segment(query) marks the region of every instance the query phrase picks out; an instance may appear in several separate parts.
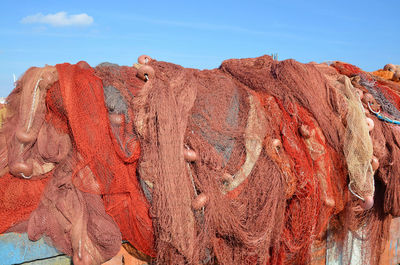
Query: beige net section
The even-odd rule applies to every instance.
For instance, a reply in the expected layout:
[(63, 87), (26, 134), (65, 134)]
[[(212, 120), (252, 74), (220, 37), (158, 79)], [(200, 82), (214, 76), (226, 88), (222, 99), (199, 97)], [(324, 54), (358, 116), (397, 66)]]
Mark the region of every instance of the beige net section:
[(374, 187), (373, 172), (371, 164), (371, 161), (373, 153), (373, 146), (366, 120), (364, 109), (359, 98), (348, 77), (343, 77), (343, 82), (344, 84), (342, 92), (347, 101), (348, 106), (347, 123), (344, 141), (344, 153), (348, 168), (349, 176), (350, 180), (349, 187), (353, 192), (362, 198), (365, 196), (374, 196)]

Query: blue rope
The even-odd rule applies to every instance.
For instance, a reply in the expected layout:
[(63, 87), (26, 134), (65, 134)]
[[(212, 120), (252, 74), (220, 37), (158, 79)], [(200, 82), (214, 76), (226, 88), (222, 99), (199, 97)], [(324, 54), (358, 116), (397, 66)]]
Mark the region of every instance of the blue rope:
[(400, 125), (400, 121), (394, 120), (391, 119), (380, 114), (380, 110), (377, 112), (372, 109), (369, 102), (368, 103), (368, 107), (371, 112), (380, 120), (390, 123), (398, 125)]

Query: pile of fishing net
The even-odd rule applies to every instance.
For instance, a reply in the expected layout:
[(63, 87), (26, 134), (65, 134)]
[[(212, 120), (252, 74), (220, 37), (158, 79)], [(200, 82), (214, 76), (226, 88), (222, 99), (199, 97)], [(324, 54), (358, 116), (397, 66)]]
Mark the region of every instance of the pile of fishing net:
[(155, 60), (143, 55), (133, 67), (104, 63), (92, 68), (84, 62), (28, 69), (7, 99), (7, 113), (2, 129), (0, 145), (0, 168), (6, 172), (0, 179), (0, 233), (7, 231), (27, 232), (32, 241), (44, 237), (62, 252), (72, 256), (75, 264), (100, 264), (116, 255), (122, 242), (129, 242), (127, 249), (153, 264), (307, 264), (311, 261), (313, 241), (326, 239), (328, 229), (342, 252), (351, 256), (349, 235), (365, 234), (363, 264), (377, 264), (388, 234), (391, 218), (400, 215), (400, 181), (398, 175), (400, 168), (400, 134), (396, 121), (400, 119), (400, 87), (398, 83), (365, 72), (354, 66), (339, 62), (331, 64), (302, 64), (293, 60), (277, 61), (268, 56), (224, 61), (218, 69), (201, 71)]

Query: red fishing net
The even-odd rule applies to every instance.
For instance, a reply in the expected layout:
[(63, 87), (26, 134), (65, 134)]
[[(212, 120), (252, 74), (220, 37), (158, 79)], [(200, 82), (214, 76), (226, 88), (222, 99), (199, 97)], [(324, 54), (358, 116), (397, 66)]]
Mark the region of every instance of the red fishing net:
[(23, 179), (16, 178), (10, 174), (5, 174), (0, 179), (1, 188), (0, 191), (0, 216), (2, 217), (0, 221), (0, 231), (4, 232), (8, 229), (28, 219), (32, 211), (38, 207), (41, 195), (48, 181), (48, 177), (41, 180), (27, 181)]
[[(1, 201), (5, 206), (0, 209), (10, 211), (12, 204), (17, 213), (12, 218), (4, 218), (3, 232), (18, 221), (28, 220), (29, 215), (28, 233), (31, 239), (37, 239), (46, 234), (55, 246), (69, 255), (74, 254), (74, 261), (99, 263), (109, 259), (118, 252), (121, 242), (121, 231), (124, 240), (128, 240), (139, 250), (149, 255), (153, 255), (152, 227), (148, 212), (148, 203), (141, 190), (136, 175), (136, 164), (140, 150), (136, 138), (130, 138), (123, 142), (124, 148), (119, 145), (120, 135), (114, 133), (105, 103), (101, 79), (95, 76), (95, 71), (83, 62), (73, 66), (68, 64), (57, 65), (57, 81), (50, 88), (38, 81), (45, 73), (32, 70), (27, 72), (9, 99), (8, 107), (11, 116), (3, 129), (8, 141), (8, 164), (19, 169), (14, 161), (28, 164), (33, 159), (33, 175), (47, 176), (34, 173), (39, 160), (42, 169), (48, 164), (56, 167), (47, 188), (43, 191), (44, 185), (49, 180), (25, 181), (5, 175), (0, 181), (10, 181), (2, 187), (15, 184), (12, 194), (8, 188), (4, 188)], [(14, 136), (23, 128), (33, 137), (26, 137), (29, 141), (21, 142), (20, 137)], [(23, 145), (23, 152), (13, 146)], [(30, 188), (28, 193), (23, 189), (27, 184)], [(27, 194), (30, 202), (25, 203)], [(30, 72), (37, 74), (32, 78)], [(106, 214), (104, 207), (108, 213), (113, 219)], [(129, 136), (135, 133), (131, 130)], [(42, 194), (40, 203), (38, 208), (39, 199)], [(8, 217), (5, 212), (2, 216)]]
[[(106, 210), (114, 219), (119, 226), (124, 239), (130, 241), (136, 248), (149, 255), (153, 255), (152, 230), (151, 222), (148, 212), (148, 203), (141, 190), (136, 175), (136, 162), (139, 156), (139, 146), (137, 142), (135, 149), (127, 156), (115, 140), (111, 129), (104, 98), (102, 82), (91, 68), (85, 69), (75, 65), (64, 64), (56, 66), (59, 74), (60, 91), (63, 107), (68, 119), (68, 123), (77, 151), (82, 157), (77, 168), (82, 169), (83, 173), (74, 175), (74, 184), (81, 190), (102, 195)], [(88, 173), (85, 172), (85, 168), (89, 168)], [(95, 180), (89, 178), (94, 176)], [(55, 105), (55, 109), (60, 107)]]
[[(12, 227), (16, 231), (27, 231), (32, 240), (46, 235), (58, 249), (72, 256), (76, 264), (102, 263), (117, 253), (123, 240), (127, 240), (139, 251), (155, 258), (153, 262), (159, 264), (306, 264), (311, 260), (313, 239), (325, 240), (328, 226), (345, 257), (351, 255), (348, 233), (365, 236), (363, 252), (364, 262), (378, 263), (382, 244), (386, 238), (391, 217), (400, 215), (399, 164), (399, 129), (393, 125), (381, 122), (364, 108), (377, 108), (394, 121), (400, 102), (398, 85), (373, 76), (352, 65), (336, 62), (332, 66), (300, 63), (293, 60), (278, 62), (267, 56), (252, 59), (226, 60), (219, 69), (201, 71), (154, 60), (132, 68), (104, 63), (93, 69), (86, 62), (28, 69), (7, 101), (8, 117), (2, 131), (1, 168), (9, 167), (14, 176), (7, 174), (0, 178), (0, 233)], [(366, 211), (356, 210), (363, 204), (357, 197), (374, 196), (374, 208)], [(370, 133), (364, 122), (368, 116), (376, 125)], [(371, 160), (372, 153), (381, 166), (375, 168)], [(357, 95), (363, 95), (370, 100), (361, 102)], [(195, 154), (191, 160), (185, 156), (189, 151)], [(349, 182), (355, 197), (346, 188)]]

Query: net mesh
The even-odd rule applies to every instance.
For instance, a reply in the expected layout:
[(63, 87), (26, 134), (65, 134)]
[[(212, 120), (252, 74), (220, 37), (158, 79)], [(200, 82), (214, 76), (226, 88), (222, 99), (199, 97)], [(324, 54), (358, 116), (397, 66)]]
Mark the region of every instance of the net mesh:
[[(382, 113), (393, 119), (398, 115), (400, 101), (398, 84), (367, 73), (352, 65), (338, 62), (331, 65), (303, 64), (290, 60), (279, 62), (268, 56), (249, 59), (235, 59), (224, 61), (219, 69), (199, 71), (153, 60), (147, 65), (155, 70), (147, 82), (137, 79), (139, 65), (133, 68), (103, 62), (94, 69), (84, 62), (28, 69), (7, 100), (7, 113), (0, 140), (0, 168), (11, 173), (0, 176), (0, 231), (27, 231), (33, 241), (45, 235), (51, 244), (73, 257), (75, 263), (97, 264), (109, 259), (119, 251), (122, 239), (128, 241), (138, 252), (147, 255), (144, 259), (156, 264), (305, 264), (311, 262), (313, 240), (326, 240), (328, 227), (346, 262), (351, 260), (351, 241), (362, 239), (363, 264), (377, 264), (387, 236), (392, 216), (400, 216), (399, 166), (396, 162), (400, 153), (398, 128), (391, 124), (381, 122), (367, 111), (366, 101), (361, 102), (356, 92), (371, 93), (375, 106), (382, 107)], [(347, 184), (359, 196), (374, 196), (375, 204), (371, 210), (359, 211), (358, 199), (349, 192)], [(378, 158), (380, 165), (374, 173), (371, 166), (372, 155)], [(369, 132), (365, 120), (367, 116), (375, 122), (374, 130)], [(191, 161), (184, 157), (188, 151), (194, 151), (197, 157)], [(29, 181), (22, 178), (32, 176)]]
[[(344, 256), (350, 263), (352, 250), (352, 242), (356, 239), (361, 240), (362, 258), (361, 262), (364, 264), (378, 264), (383, 247), (388, 237), (392, 214), (396, 214), (395, 205), (398, 205), (398, 197), (397, 199), (398, 186), (395, 182), (397, 177), (390, 172), (396, 171), (397, 165), (393, 162), (397, 160), (397, 156), (396, 145), (393, 141), (397, 134), (398, 128), (388, 123), (381, 122), (374, 116), (367, 114), (369, 118), (373, 119), (375, 125), (370, 134), (371, 136), (373, 148), (373, 155), (377, 157), (379, 161), (379, 167), (375, 173), (374, 178), (375, 186), (374, 203), (374, 207), (367, 211), (362, 212), (353, 210), (356, 203), (354, 199), (349, 201), (347, 209), (338, 215), (340, 226), (346, 228), (335, 231), (341, 242)], [(396, 95), (397, 85), (394, 83), (386, 82), (384, 84), (374, 76), (352, 65), (340, 62), (336, 62), (332, 65), (339, 73), (351, 77), (360, 76), (356, 85), (361, 86), (365, 92), (370, 92), (374, 91), (372, 99), (368, 99), (362, 102), (364, 109), (368, 109), (368, 102), (373, 104), (374, 100), (378, 101), (382, 104), (381, 111), (388, 111), (399, 105), (395, 102), (400, 98)], [(342, 232), (350, 230), (353, 235), (352, 239), (348, 239), (348, 233)], [(386, 97), (382, 91), (386, 91), (387, 95), (390, 93), (391, 97)], [(390, 105), (386, 104), (390, 101)]]
[(350, 79), (344, 78), (344, 84), (342, 92), (347, 101), (348, 110), (346, 122), (347, 123), (344, 141), (344, 155), (346, 159), (350, 181), (349, 185), (354, 192), (363, 198), (374, 195), (373, 171), (371, 163), (373, 152), (372, 140), (369, 134), (369, 130), (365, 121), (365, 113), (360, 100), (354, 91), (355, 91), (351, 84)]

